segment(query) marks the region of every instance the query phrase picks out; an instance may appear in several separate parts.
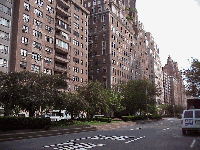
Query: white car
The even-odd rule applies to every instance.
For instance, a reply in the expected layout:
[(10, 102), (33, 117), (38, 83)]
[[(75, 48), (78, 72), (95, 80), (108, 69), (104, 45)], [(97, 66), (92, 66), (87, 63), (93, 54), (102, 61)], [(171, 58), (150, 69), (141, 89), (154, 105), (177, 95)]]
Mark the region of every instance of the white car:
[(184, 110), (183, 112), (182, 121), (181, 119), (182, 125), (182, 134), (185, 135), (186, 135), (188, 131), (199, 131), (200, 129), (200, 109), (190, 109), (188, 110)]
[(52, 115), (50, 117), (51, 121), (59, 121), (63, 119), (67, 119), (65, 120), (71, 119), (71, 115), (68, 114), (66, 110), (53, 110)]

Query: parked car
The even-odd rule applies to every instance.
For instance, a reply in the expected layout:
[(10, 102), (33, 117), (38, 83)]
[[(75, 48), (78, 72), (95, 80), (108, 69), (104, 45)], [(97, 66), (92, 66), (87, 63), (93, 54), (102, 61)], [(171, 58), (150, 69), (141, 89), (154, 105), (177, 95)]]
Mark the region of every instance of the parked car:
[(185, 135), (190, 131), (199, 131), (200, 129), (200, 109), (191, 109), (187, 110), (184, 110), (183, 112), (182, 121), (181, 119), (182, 127), (182, 134)]
[(59, 121), (63, 119), (67, 120), (70, 119), (71, 119), (71, 115), (68, 114), (66, 110), (53, 110), (51, 117), (50, 116), (51, 121)]

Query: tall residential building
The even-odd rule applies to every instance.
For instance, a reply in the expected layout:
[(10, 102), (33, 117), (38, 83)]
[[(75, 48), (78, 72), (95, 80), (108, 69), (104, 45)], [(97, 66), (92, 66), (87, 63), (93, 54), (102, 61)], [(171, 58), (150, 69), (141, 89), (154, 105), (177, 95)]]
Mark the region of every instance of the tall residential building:
[(156, 105), (164, 104), (164, 97), (163, 80), (163, 76), (162, 67), (159, 55), (159, 49), (156, 44), (153, 37), (150, 32), (146, 32), (147, 43), (148, 47), (148, 59), (149, 77), (149, 81), (153, 83), (158, 87), (158, 91), (159, 95), (155, 96), (156, 101)]
[(163, 67), (163, 71), (167, 73), (168, 77), (170, 80), (170, 93), (169, 100), (170, 104), (180, 105), (185, 106), (185, 90), (183, 82), (181, 75), (181, 73), (178, 69), (178, 64), (172, 60), (170, 56), (169, 56), (167, 60), (167, 64)]
[(163, 84), (164, 98), (164, 103), (166, 104), (170, 104), (170, 79), (168, 75), (166, 70), (164, 71), (163, 72)]
[(87, 50), (88, 44), (87, 40), (88, 26), (88, 20), (87, 15), (90, 13), (82, 6), (82, 1), (74, 0), (19, 0), (14, 2), (14, 10), (13, 29), (12, 45), (11, 58), (10, 71), (19, 71), (26, 70), (39, 73), (39, 72), (43, 72), (49, 74), (59, 74), (67, 71), (68, 77), (72, 78), (71, 79), (68, 84), (69, 85), (68, 90), (77, 90), (78, 85), (82, 83), (87, 82), (88, 78), (87, 71), (87, 64), (88, 60), (87, 55), (88, 51)]
[(0, 71), (7, 73), (9, 72), (10, 54), (11, 46), (12, 28), (12, 24), (13, 10), (13, 6), (14, 0), (1, 0), (0, 3)]
[(89, 34), (88, 36), (89, 44), (88, 48), (89, 62), (89, 80), (97, 80), (101, 82), (106, 87), (111, 87), (112, 84), (115, 84), (123, 81), (126, 82), (131, 79), (135, 78), (134, 73), (135, 75), (134, 66), (134, 58), (133, 54), (136, 41), (134, 37), (135, 32), (132, 27), (133, 25), (131, 18), (127, 19), (127, 15), (131, 15), (130, 14), (131, 7), (130, 9), (125, 9), (126, 4), (124, 0), (84, 0), (84, 7), (90, 11), (89, 20), (89, 26), (88, 30)]

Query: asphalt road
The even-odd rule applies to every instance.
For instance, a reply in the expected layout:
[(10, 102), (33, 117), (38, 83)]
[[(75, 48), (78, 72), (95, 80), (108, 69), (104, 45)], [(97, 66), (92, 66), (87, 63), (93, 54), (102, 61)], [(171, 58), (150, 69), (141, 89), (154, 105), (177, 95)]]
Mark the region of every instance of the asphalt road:
[(190, 134), (186, 136), (183, 136), (181, 130), (181, 119), (176, 119), (171, 118), (160, 121), (142, 124), (135, 124), (131, 126), (117, 128), (110, 130), (87, 131), (78, 133), (73, 133), (61, 135), (56, 135), (45, 137), (40, 137), (34, 138), (9, 141), (0, 142), (0, 149), (5, 150), (22, 150), (29, 149), (40, 150), (38, 149), (45, 150), (51, 150), (55, 149), (66, 150), (70, 149), (83, 150), (91, 149), (96, 150), (131, 150), (135, 149), (142, 150), (181, 150), (200, 149), (200, 134)]

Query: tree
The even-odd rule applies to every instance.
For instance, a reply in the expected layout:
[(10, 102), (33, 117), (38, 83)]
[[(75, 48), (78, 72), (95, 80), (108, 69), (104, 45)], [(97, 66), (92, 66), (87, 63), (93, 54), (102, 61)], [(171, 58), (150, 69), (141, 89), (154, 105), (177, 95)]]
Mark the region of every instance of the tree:
[(104, 89), (102, 92), (102, 94), (104, 97), (108, 107), (104, 108), (105, 109), (104, 111), (111, 116), (113, 111), (113, 113), (120, 111), (124, 109), (122, 105), (121, 106), (121, 102), (123, 98), (123, 97), (122, 93), (121, 93), (117, 91), (115, 86), (113, 84), (113, 88), (108, 89)]
[(41, 109), (43, 110), (49, 107), (49, 108), (53, 106), (54, 101), (57, 97), (59, 90), (67, 86), (67, 85), (64, 79), (65, 74), (61, 75), (49, 75), (42, 73), (37, 74), (37, 73), (30, 72), (26, 71), (21, 71), (23, 72), (12, 72), (8, 74), (4, 73), (0, 74), (2, 80), (1, 81), (0, 101), (4, 108), (5, 109), (4, 114), (7, 115), (13, 110), (25, 110), (29, 111), (29, 116), (33, 117), (35, 112), (35, 111), (39, 111)]
[(71, 118), (73, 119), (75, 114), (79, 114), (87, 111), (88, 105), (87, 101), (85, 100), (83, 96), (77, 93), (65, 93), (64, 96), (64, 105), (67, 111), (71, 114)]
[(200, 96), (200, 64), (199, 60), (195, 59), (192, 60), (194, 61), (192, 61), (190, 69), (184, 71), (183, 74), (184, 75), (187, 77), (185, 78), (187, 82), (186, 88), (187, 92), (186, 90), (186, 95), (191, 96), (197, 97)]
[(102, 90), (103, 92), (104, 88), (101, 83), (97, 81), (93, 82), (94, 81), (89, 81), (85, 86), (79, 87), (78, 93), (83, 96), (86, 101), (88, 104), (89, 105), (87, 109), (87, 116), (93, 117), (93, 115), (95, 115), (98, 111), (104, 109), (102, 110), (106, 110), (107, 107), (108, 109), (108, 103), (107, 105), (106, 100), (103, 94), (102, 95)]
[(20, 83), (19, 85), (20, 79), (20, 73), (16, 72), (12, 72), (8, 74), (6, 73), (0, 72), (0, 103), (4, 108), (4, 115), (7, 116), (12, 114), (14, 109), (15, 112), (19, 112), (19, 105), (18, 101), (19, 102), (21, 98), (21, 94), (23, 93), (23, 87)]
[(145, 111), (146, 113), (146, 110), (147, 104), (152, 105), (156, 104), (155, 103), (155, 99), (154, 101), (153, 96), (157, 94), (157, 90), (155, 85), (147, 80), (141, 79), (137, 80), (131, 80), (126, 83), (122, 83), (121, 88), (122, 92), (124, 96), (124, 98), (122, 102), (122, 104), (126, 109), (130, 115), (134, 115), (136, 112), (141, 111), (139, 112)]

